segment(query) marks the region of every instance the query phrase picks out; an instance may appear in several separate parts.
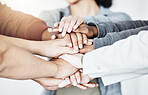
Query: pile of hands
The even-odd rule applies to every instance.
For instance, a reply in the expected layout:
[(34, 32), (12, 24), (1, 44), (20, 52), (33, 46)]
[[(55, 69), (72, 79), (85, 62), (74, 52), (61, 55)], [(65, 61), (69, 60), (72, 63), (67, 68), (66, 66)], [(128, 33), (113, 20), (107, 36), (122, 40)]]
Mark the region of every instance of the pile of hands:
[[(54, 77), (34, 79), (34, 81), (38, 82), (41, 85), (45, 88), (49, 90), (56, 90), (60, 88), (67, 87), (75, 86), (79, 88), (84, 90), (88, 88), (88, 87), (91, 88), (98, 87), (98, 84), (90, 82), (93, 79), (88, 75), (84, 75), (83, 72), (83, 67), (82, 58), (84, 54), (93, 50), (94, 50), (93, 42), (92, 38), (96, 37), (97, 35), (97, 28), (94, 26), (89, 26), (85, 23), (84, 19), (80, 17), (75, 17), (70, 16), (66, 17), (63, 17), (61, 21), (56, 23), (55, 23), (53, 28), (48, 28), (42, 35), (42, 40), (50, 40), (50, 42), (48, 41), (42, 41), (45, 43), (50, 45), (52, 49), (50, 49), (51, 51), (43, 49), (44, 51), (39, 53), (42, 55), (46, 56), (51, 58), (50, 62), (52, 62), (56, 64), (58, 68), (56, 75)], [(40, 53), (45, 53), (43, 54)]]

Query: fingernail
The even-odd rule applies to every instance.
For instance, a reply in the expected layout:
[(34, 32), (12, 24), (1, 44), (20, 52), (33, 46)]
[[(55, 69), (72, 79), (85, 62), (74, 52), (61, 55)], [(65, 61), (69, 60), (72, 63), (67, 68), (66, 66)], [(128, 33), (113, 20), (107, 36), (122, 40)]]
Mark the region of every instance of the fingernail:
[(77, 84), (77, 82), (73, 82), (73, 86), (76, 86)]
[(100, 85), (96, 84), (96, 88), (97, 87)]
[(69, 29), (68, 32), (69, 33), (72, 31)]
[(72, 44), (70, 43), (67, 45), (70, 47), (72, 47)]
[(58, 31), (58, 29), (54, 29), (51, 31)]
[(75, 46), (74, 49), (77, 50), (78, 50), (78, 46)]
[(59, 88), (63, 88), (64, 86), (62, 83), (58, 85)]
[(54, 27), (57, 27), (57, 24), (55, 22)]
[(62, 30), (63, 29), (59, 28), (59, 32), (62, 32)]
[(79, 44), (79, 48), (83, 48), (83, 45), (81, 44)]
[(87, 44), (87, 40), (84, 40), (84, 43)]
[(51, 39), (55, 39), (55, 35), (52, 35)]
[(76, 28), (78, 27), (74, 26), (74, 30), (78, 29)]
[(48, 28), (48, 30), (47, 28), (48, 32), (52, 32), (52, 28)]
[(66, 33), (67, 32), (62, 32), (62, 36), (64, 37)]

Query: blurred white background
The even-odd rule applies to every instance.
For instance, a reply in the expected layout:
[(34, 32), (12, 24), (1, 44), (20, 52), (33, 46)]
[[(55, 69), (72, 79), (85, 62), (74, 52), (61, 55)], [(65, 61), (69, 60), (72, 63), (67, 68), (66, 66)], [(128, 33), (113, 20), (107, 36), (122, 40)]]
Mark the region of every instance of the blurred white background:
[[(68, 5), (65, 1), (66, 0), (0, 0), (2, 3), (6, 3), (9, 6), (16, 10), (31, 14), (37, 17), (39, 13), (43, 10), (50, 10), (64, 7)], [(0, 78), (0, 95), (41, 95), (41, 93), (43, 89), (40, 85), (30, 80), (22, 81), (23, 80), (19, 81), (6, 79)], [(113, 11), (117, 11), (124, 12), (130, 15), (134, 20), (138, 19), (145, 20), (147, 19), (148, 21), (148, 0), (114, 0), (114, 3), (111, 9)], [(147, 91), (148, 85), (148, 76), (143, 76), (143, 77), (130, 80), (122, 82), (122, 89), (123, 95), (148, 95), (148, 89)]]

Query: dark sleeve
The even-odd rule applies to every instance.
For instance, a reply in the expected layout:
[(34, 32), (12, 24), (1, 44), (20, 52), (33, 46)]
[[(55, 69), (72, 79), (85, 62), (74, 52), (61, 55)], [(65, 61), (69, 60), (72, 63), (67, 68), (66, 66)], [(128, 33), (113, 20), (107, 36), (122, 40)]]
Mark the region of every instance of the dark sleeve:
[(48, 28), (44, 21), (41, 20), (30, 15), (16, 11), (12, 10), (8, 7), (6, 5), (2, 5), (0, 2), (0, 34), (8, 36), (16, 37), (21, 38), (32, 40), (41, 40), (41, 37), (44, 30)]
[(140, 31), (144, 30), (148, 30), (148, 25), (146, 26), (134, 29), (126, 30), (119, 32), (108, 33), (105, 37), (101, 38), (95, 38), (93, 41), (94, 47), (95, 49), (100, 48), (104, 46), (112, 45), (114, 43), (118, 41), (126, 38), (132, 35), (137, 35)]
[(108, 34), (107, 33), (115, 32), (119, 32), (124, 30), (133, 29), (146, 26), (148, 25), (148, 21), (144, 21), (139, 20), (135, 21), (127, 21), (113, 22), (115, 23), (111, 22), (105, 22), (99, 23), (95, 22), (94, 24), (94, 22), (90, 23), (87, 24), (90, 25), (95, 25), (97, 27), (98, 31), (98, 36), (97, 37), (99, 38), (104, 37)]

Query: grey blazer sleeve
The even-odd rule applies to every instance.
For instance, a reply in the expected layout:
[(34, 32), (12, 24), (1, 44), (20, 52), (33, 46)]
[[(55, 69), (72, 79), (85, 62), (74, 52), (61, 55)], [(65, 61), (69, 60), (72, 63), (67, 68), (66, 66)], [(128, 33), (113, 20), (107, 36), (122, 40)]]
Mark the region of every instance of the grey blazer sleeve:
[(115, 32), (109, 33), (103, 38), (96, 38), (93, 40), (94, 46), (95, 49), (105, 46), (111, 45), (116, 42), (120, 40), (124, 39), (132, 35), (137, 35), (140, 31), (144, 30), (148, 30), (148, 25), (146, 26), (137, 28), (128, 30), (126, 30), (119, 32)]
[(98, 38), (103, 37), (105, 37), (107, 33), (115, 32), (119, 32), (124, 30), (133, 29), (146, 26), (148, 25), (148, 21), (144, 21), (139, 20), (135, 21), (127, 21), (113, 22), (101, 22), (103, 23), (96, 22), (92, 22), (87, 24), (90, 25), (95, 25), (97, 27), (98, 31), (98, 37), (97, 35)]

